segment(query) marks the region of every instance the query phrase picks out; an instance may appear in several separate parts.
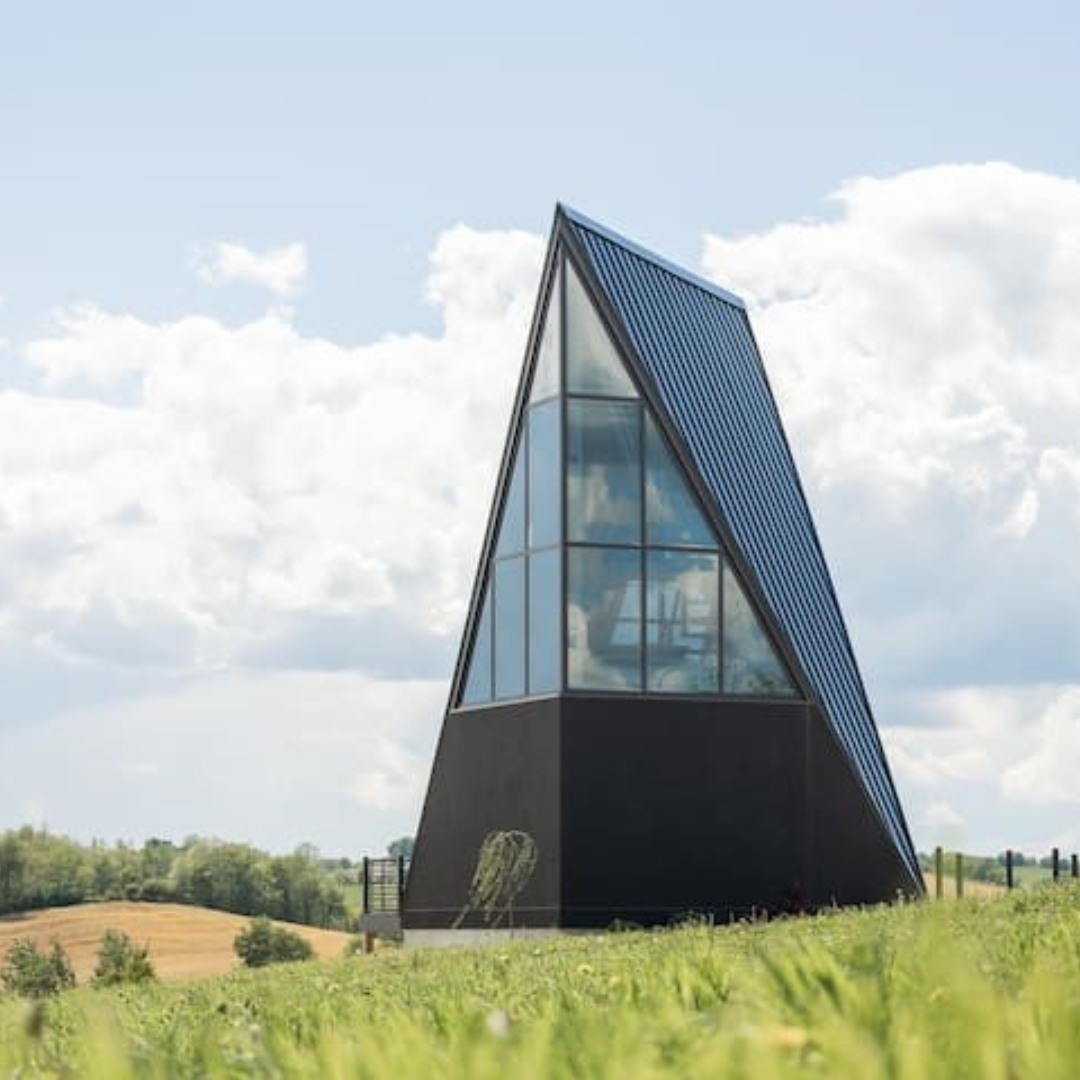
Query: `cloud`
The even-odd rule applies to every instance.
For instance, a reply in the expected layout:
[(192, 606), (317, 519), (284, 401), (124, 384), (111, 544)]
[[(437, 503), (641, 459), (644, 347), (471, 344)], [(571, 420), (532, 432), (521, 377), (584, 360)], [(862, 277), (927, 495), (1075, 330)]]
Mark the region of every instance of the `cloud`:
[(178, 688), (85, 709), (72, 708), (30, 728), (0, 732), (0, 760), (20, 762), (17, 770), (8, 770), (0, 796), (0, 819), (18, 823), (32, 807), (35, 820), (85, 839), (97, 836), (140, 838), (155, 835), (180, 839), (189, 832), (236, 837), (281, 851), (308, 839), (331, 852), (352, 855), (380, 850), (388, 836), (413, 829), (444, 702), (443, 680), (382, 681), (354, 673), (292, 672), (233, 672), (196, 676)]
[[(188, 828), (344, 844), (354, 814), (395, 834), (411, 829), (475, 564), (538, 279), (543, 240), (525, 232), (481, 232), (457, 225), (435, 244), (425, 294), (443, 317), (441, 330), (354, 345), (303, 334), (281, 309), (235, 327), (195, 314), (164, 323), (84, 304), (55, 313), (48, 333), (22, 346), (38, 385), (0, 393), (0, 673), (6, 689), (0, 751), (28, 764), (4, 801), (9, 818), (35, 804), (58, 826), (93, 804), (97, 832), (121, 835), (136, 805), (150, 828)], [(705, 271), (747, 298), (915, 833), (944, 826), (942, 805), (964, 820), (978, 849), (1039, 848), (1060, 831), (1047, 809), (1065, 798), (1077, 757), (1075, 692), (1080, 660), (1080, 561), (1080, 382), (1073, 374), (1080, 337), (1080, 185), (1003, 165), (931, 168), (843, 186), (829, 218), (706, 243)], [(220, 741), (237, 780), (197, 756)], [(259, 730), (272, 745), (242, 763)], [(307, 825), (334, 819), (335, 836)]]
[(290, 296), (303, 284), (307, 273), (307, 259), (305, 246), (301, 243), (294, 243), (270, 249), (261, 254), (237, 243), (223, 241), (196, 253), (196, 274), (205, 284), (216, 286), (237, 282), (260, 286), (279, 296)]
[(916, 840), (923, 848), (940, 841), (957, 842), (956, 834), (944, 835), (938, 827), (945, 824), (934, 806), (944, 803), (963, 819), (970, 851), (995, 852), (1009, 848), (1044, 853), (1055, 844), (1074, 843), (1076, 834), (1057, 808), (1080, 801), (1073, 782), (1080, 765), (1080, 684), (963, 687), (916, 694), (910, 707), (933, 717), (936, 723), (888, 727), (881, 732)]
[(0, 716), (0, 759), (21, 762), (0, 793), (0, 817), (19, 822), (26, 807), (53, 827), (86, 835), (225, 833), (281, 848), (305, 839), (354, 855), (415, 827), (522, 356), (542, 257), (542, 240), (521, 232), (481, 233), (458, 226), (433, 247), (427, 297), (444, 315), (438, 333), (387, 337), (358, 347), (303, 335), (280, 309), (236, 327), (197, 314), (161, 323), (84, 304), (55, 313), (48, 334), (23, 346), (39, 384), (27, 391), (0, 391), (0, 675), (6, 690)]
[(923, 823), (931, 828), (940, 829), (956, 828), (964, 825), (963, 818), (946, 802), (934, 802), (929, 807), (923, 817)]
[[(363, 670), (406, 677), (450, 670), (520, 362), (542, 254), (539, 238), (521, 233), (479, 233), (459, 227), (443, 235), (432, 254), (429, 295), (446, 315), (442, 333), (388, 338), (359, 348), (301, 335), (281, 311), (234, 328), (200, 315), (158, 324), (84, 305), (60, 314), (49, 337), (28, 343), (26, 354), (41, 375), (41, 391), (0, 393), (0, 588), (11, 632), (67, 656), (138, 668), (211, 670), (230, 663)], [(134, 379), (127, 404), (109, 403), (113, 383)], [(63, 432), (63, 438), (41, 439), (42, 431)]]
[(871, 685), (885, 688), (1064, 682), (1080, 670), (1080, 562), (1074, 556), (1080, 533), (1080, 385), (1075, 366), (1080, 336), (1080, 183), (1003, 164), (927, 167), (887, 178), (862, 178), (844, 185), (832, 198), (836, 213), (826, 220), (786, 224), (739, 238), (706, 237), (703, 265), (709, 274), (746, 298)]
[(1035, 745), (1027, 755), (1003, 773), (1002, 788), (1005, 795), (1017, 801), (1039, 804), (1078, 804), (1080, 798), (1080, 685), (1065, 691), (1052, 701), (1039, 718)]

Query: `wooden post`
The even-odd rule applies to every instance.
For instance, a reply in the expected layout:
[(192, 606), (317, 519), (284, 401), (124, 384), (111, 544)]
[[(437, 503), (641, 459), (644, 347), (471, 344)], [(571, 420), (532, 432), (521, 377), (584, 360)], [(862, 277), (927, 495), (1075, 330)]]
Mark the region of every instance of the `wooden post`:
[(1013, 850), (1007, 849), (1005, 854), (1006, 856), (1006, 884), (1008, 890), (1012, 890), (1014, 887)]
[(1052, 850), (1052, 873), (1053, 881), (1055, 882), (1059, 881), (1060, 875), (1060, 856), (1058, 847), (1054, 847)]
[(935, 874), (935, 891), (936, 899), (942, 900), (944, 895), (944, 859), (942, 847), (940, 845), (935, 848), (934, 860)]
[(365, 954), (372, 954), (375, 949), (375, 940), (376, 936), (374, 932), (370, 931), (365, 931), (363, 937), (364, 943), (363, 950)]
[(1080, 862), (1076, 853), (1071, 854), (1071, 877), (1074, 879), (1080, 878)]
[(370, 858), (364, 855), (363, 860), (362, 871), (363, 877), (362, 881), (361, 902), (361, 913), (364, 914), (368, 913), (370, 909), (369, 899), (370, 877)]
[(963, 897), (964, 880), (963, 879), (963, 855), (959, 851), (955, 853), (955, 878), (956, 896), (958, 899)]

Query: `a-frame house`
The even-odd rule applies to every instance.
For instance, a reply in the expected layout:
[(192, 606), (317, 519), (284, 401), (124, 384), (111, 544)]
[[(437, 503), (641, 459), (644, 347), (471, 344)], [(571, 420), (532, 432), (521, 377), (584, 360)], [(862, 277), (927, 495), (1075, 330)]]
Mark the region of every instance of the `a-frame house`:
[(691, 911), (724, 920), (752, 913), (882, 901), (923, 891), (918, 863), (797, 472), (742, 301), (564, 207), (558, 207), (518, 392), (403, 905), (407, 939), (436, 938), (453, 925), (483, 930), (488, 917), (466, 906), (481, 843), (493, 830), (528, 832), (538, 851), (536, 867), (513, 907), (517, 926), (569, 930), (627, 922), (656, 925)]

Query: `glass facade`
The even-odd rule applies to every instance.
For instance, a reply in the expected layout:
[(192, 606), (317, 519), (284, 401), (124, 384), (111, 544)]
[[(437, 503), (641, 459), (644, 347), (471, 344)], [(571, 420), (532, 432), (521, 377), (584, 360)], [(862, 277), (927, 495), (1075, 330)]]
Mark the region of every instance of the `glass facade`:
[(571, 399), (567, 404), (567, 532), (569, 541), (640, 545), (642, 517), (641, 456), (641, 409), (640, 404)]
[(632, 398), (638, 396), (633, 383), (600, 318), (589, 299), (576, 271), (567, 262), (565, 275), (566, 287), (566, 382), (568, 393), (618, 398)]
[(723, 636), (724, 666), (723, 689), (725, 693), (794, 697), (797, 692), (787, 671), (761, 625), (736, 577), (726, 566), (724, 572), (724, 632)]
[(556, 272), (538, 342), (531, 391), (510, 473), (460, 703), (472, 705), (568, 690), (694, 695), (794, 696), (795, 685), (724, 555), (721, 544), (665, 434), (648, 411), (574, 268), (564, 260)]
[(527, 416), (528, 446), (528, 510), (528, 546), (535, 549), (558, 544), (560, 539), (561, 503), (560, 404), (559, 400), (551, 400), (542, 405), (529, 408)]
[(654, 549), (648, 552), (646, 564), (646, 637), (647, 689), (658, 692), (717, 693), (720, 685), (719, 626), (719, 554), (703, 552), (682, 552)]
[(528, 689), (530, 694), (552, 692), (559, 688), (561, 679), (559, 642), (561, 638), (560, 627), (562, 590), (560, 585), (561, 569), (560, 549), (554, 548), (531, 554), (528, 561)]
[(511, 476), (511, 480), (504, 507), (503, 518), (496, 550), (496, 557), (522, 550), (525, 545), (525, 536), (526, 496), (523, 454), (519, 452)]
[(647, 510), (646, 523), (647, 541), (650, 545), (716, 548), (716, 538), (688, 485), (681, 468), (676, 462), (665, 444), (661, 432), (651, 417), (645, 416), (645, 495)]
[(530, 404), (558, 395), (561, 387), (560, 369), (561, 283), (561, 267), (556, 270), (554, 285), (549, 298), (537, 353), (537, 361), (530, 394)]
[(567, 686), (572, 689), (640, 690), (642, 683), (641, 659), (642, 651), (641, 615), (642, 571), (640, 554), (632, 549), (571, 547), (568, 551), (567, 616)]

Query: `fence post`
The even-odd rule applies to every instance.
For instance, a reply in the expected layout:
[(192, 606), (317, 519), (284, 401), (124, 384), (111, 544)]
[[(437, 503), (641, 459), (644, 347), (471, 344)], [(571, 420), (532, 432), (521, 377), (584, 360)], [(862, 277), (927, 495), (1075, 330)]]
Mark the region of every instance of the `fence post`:
[(1059, 881), (1060, 875), (1060, 856), (1058, 847), (1054, 847), (1052, 850), (1052, 873), (1053, 881), (1055, 882)]
[(935, 848), (934, 858), (935, 876), (935, 891), (936, 899), (941, 900), (944, 895), (944, 870), (943, 861), (944, 857), (942, 848), (940, 845)]
[(363, 876), (362, 885), (362, 913), (366, 913), (370, 911), (370, 858), (364, 855), (363, 859), (362, 872)]
[(396, 909), (399, 913), (402, 911), (406, 880), (405, 871), (405, 857), (400, 855), (397, 859), (397, 888)]
[(1006, 856), (1006, 884), (1008, 890), (1013, 890), (1014, 884), (1013, 850), (1007, 849), (1005, 854)]
[(955, 854), (955, 876), (956, 896), (958, 899), (963, 897), (964, 880), (963, 875), (963, 855), (958, 850)]
[(1078, 862), (1078, 855), (1074, 852), (1071, 856), (1071, 877), (1075, 879), (1080, 878), (1080, 862)]

